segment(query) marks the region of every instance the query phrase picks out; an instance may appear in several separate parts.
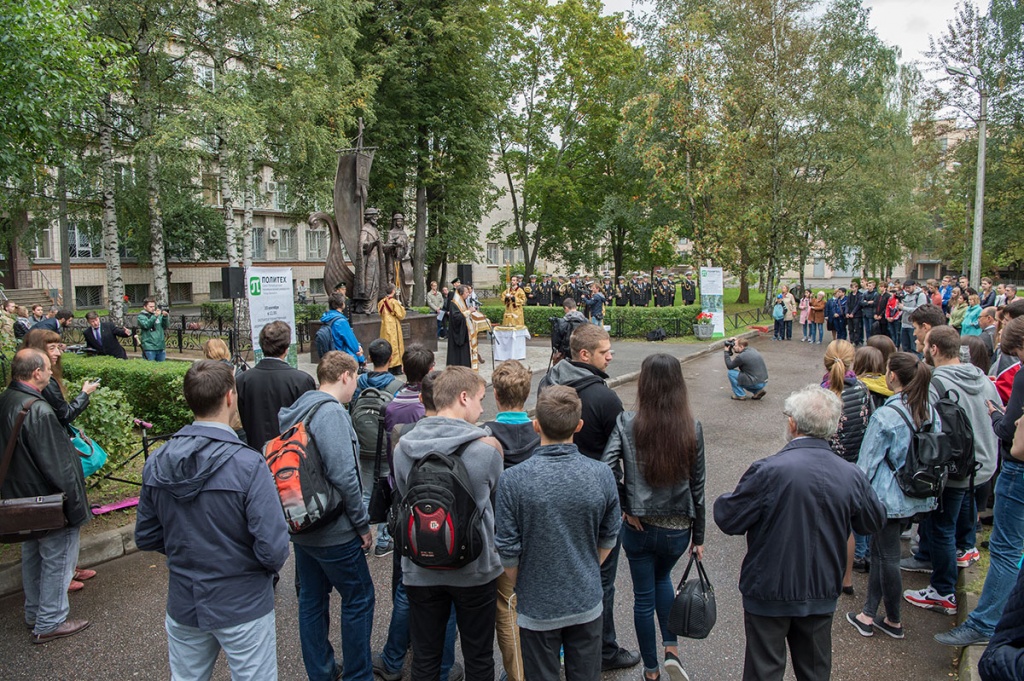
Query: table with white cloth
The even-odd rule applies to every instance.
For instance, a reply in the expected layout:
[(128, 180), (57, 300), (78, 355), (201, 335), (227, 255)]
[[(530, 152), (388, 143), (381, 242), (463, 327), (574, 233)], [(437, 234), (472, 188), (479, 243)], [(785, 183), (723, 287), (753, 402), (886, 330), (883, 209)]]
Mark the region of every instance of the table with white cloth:
[(494, 348), (494, 361), (503, 361), (512, 359), (521, 360), (526, 360), (526, 339), (532, 338), (527, 327), (495, 326), (492, 331)]

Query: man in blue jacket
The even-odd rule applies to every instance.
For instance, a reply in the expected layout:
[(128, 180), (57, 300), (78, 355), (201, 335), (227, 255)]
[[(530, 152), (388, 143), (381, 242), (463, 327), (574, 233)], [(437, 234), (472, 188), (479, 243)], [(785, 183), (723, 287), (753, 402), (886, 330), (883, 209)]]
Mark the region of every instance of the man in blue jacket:
[(846, 541), (852, 531), (871, 535), (886, 522), (886, 511), (859, 468), (832, 453), (828, 440), (836, 431), (843, 407), (839, 397), (824, 388), (809, 387), (788, 396), (784, 405), (789, 443), (778, 454), (752, 463), (733, 492), (720, 496), (714, 504), (714, 521), (725, 534), (746, 536), (748, 549), (742, 565), (739, 586), (743, 598), (746, 644), (743, 681), (780, 681), (785, 674), (787, 640), (797, 680), (803, 681), (828, 681), (831, 669), (831, 626), (846, 564)]
[[(362, 366), (365, 361), (364, 353), (344, 312), (346, 304), (345, 294), (336, 292), (331, 295), (328, 300), (328, 309), (321, 317), (321, 324), (328, 326), (331, 333), (332, 345), (331, 349), (345, 352), (350, 355)], [(321, 347), (321, 356), (326, 353)]]
[[(374, 589), (363, 552), (371, 543), (369, 519), (363, 500), (357, 464), (358, 442), (348, 413), (342, 405), (351, 400), (358, 374), (355, 361), (345, 353), (333, 351), (322, 357), (316, 371), (321, 388), (303, 394), (293, 405), (281, 409), (279, 419), (283, 430), (302, 422), (315, 408), (306, 425), (321, 457), (325, 478), (340, 493), (341, 507), (337, 517), (322, 526), (291, 536), (295, 552), (295, 568), (299, 584), (299, 633), (304, 664), (310, 681), (333, 681), (339, 678), (372, 681), (370, 638), (375, 605)], [(344, 664), (344, 677), (340, 672), (329, 637), (330, 595), (333, 588), (341, 595), (341, 634)]]
[(288, 532), (273, 479), (261, 455), (240, 442), (229, 424), (238, 407), (233, 368), (224, 362), (205, 360), (194, 363), (184, 378), (184, 396), (196, 420), (179, 431), (145, 463), (134, 539), (139, 548), (165, 554), (169, 577), (165, 624), (172, 677), (201, 680), (210, 676), (220, 649), (224, 650), (233, 680), (277, 679), (274, 584), (288, 556)]

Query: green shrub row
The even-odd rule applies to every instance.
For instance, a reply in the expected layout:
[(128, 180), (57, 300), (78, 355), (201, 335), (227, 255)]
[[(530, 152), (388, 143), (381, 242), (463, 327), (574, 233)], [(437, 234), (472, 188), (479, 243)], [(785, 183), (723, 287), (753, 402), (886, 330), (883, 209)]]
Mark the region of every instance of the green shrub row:
[[(693, 335), (692, 327), (696, 317), (701, 311), (698, 305), (678, 307), (605, 307), (604, 324), (612, 327), (611, 332), (612, 337), (631, 338), (643, 338), (651, 331), (657, 328), (663, 328), (669, 336)], [(532, 336), (544, 336), (551, 334), (551, 317), (562, 317), (563, 311), (561, 307), (546, 307), (535, 306), (524, 308), (526, 325)], [(500, 324), (504, 314), (504, 307), (483, 305), (479, 310), (495, 325)], [(430, 313), (429, 307), (415, 308), (419, 312)]]
[[(214, 320), (218, 319), (231, 320), (233, 313), (232, 302), (205, 302), (200, 305), (200, 315), (203, 320)], [(319, 319), (327, 309), (325, 304), (315, 303), (308, 304), (295, 304), (295, 317), (297, 321), (303, 321), (307, 319)]]
[(191, 364), (187, 362), (152, 362), (141, 360), (122, 360), (110, 357), (88, 357), (65, 353), (62, 359), (64, 375), (72, 391), (87, 378), (101, 377), (103, 386), (121, 392), (124, 400), (119, 409), (130, 418), (138, 418), (154, 424), (153, 434), (173, 433), (193, 420), (192, 414), (185, 401), (183, 393), (183, 378)]
[[(136, 433), (132, 414), (124, 407), (128, 402), (124, 392), (107, 387), (101, 387), (92, 394), (88, 408), (73, 423), (103, 447), (108, 454), (108, 459), (101, 472), (106, 472), (114, 469), (141, 447), (141, 439)], [(69, 394), (79, 387), (72, 382), (68, 387)], [(90, 478), (88, 482), (92, 482), (95, 478)]]

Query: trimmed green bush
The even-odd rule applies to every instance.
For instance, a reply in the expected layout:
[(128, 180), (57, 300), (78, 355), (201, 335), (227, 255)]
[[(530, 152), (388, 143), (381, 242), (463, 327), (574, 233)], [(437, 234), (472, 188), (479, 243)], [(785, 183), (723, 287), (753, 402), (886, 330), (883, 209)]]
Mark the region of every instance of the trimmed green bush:
[(328, 307), (324, 304), (320, 304), (312, 303), (310, 304), (296, 304), (295, 309), (295, 318), (298, 323), (304, 320), (319, 320), (326, 311)]
[[(701, 307), (697, 305), (690, 306), (654, 308), (628, 307), (616, 307), (606, 306), (604, 324), (612, 327), (611, 333), (612, 337), (631, 338), (644, 338), (648, 332), (661, 327), (671, 336), (677, 335), (676, 330), (678, 325), (678, 335), (693, 335), (692, 327)], [(532, 336), (550, 336), (551, 328), (550, 318), (563, 316), (562, 307), (529, 306), (524, 308), (526, 325)], [(501, 324), (505, 307), (484, 305), (479, 310), (495, 325)], [(429, 307), (415, 308), (419, 312), (430, 313)]]
[(203, 320), (214, 320), (218, 318), (229, 320), (233, 319), (233, 308), (231, 302), (203, 302), (200, 307), (200, 315)]
[(191, 364), (187, 362), (153, 362), (141, 360), (122, 360), (110, 357), (87, 357), (66, 353), (62, 358), (65, 378), (72, 389), (87, 378), (100, 377), (104, 387), (123, 393), (124, 401), (119, 407), (127, 416), (144, 420), (154, 424), (154, 435), (171, 433), (192, 422), (193, 416), (184, 399), (183, 392), (183, 378)]
[[(124, 392), (106, 387), (101, 387), (91, 394), (89, 407), (73, 423), (103, 447), (108, 454), (108, 459), (102, 471), (109, 471), (124, 461), (141, 446), (141, 440), (136, 434), (132, 415), (124, 406), (128, 402)], [(79, 387), (73, 383), (68, 383), (69, 395)]]

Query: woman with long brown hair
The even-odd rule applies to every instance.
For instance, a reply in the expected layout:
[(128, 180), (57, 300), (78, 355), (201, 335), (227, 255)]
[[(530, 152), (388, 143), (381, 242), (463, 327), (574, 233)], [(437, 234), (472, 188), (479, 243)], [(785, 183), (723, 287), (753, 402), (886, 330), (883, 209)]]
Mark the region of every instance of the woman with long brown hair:
[(602, 459), (611, 465), (619, 482), (623, 514), (622, 545), (628, 559), (634, 592), (634, 622), (647, 679), (659, 679), (659, 666), (654, 618), (656, 612), (662, 635), (666, 671), (672, 681), (687, 678), (679, 659), (676, 635), (667, 630), (668, 619), (674, 598), (671, 570), (687, 549), (702, 558), (705, 529), (705, 504), (704, 491), (706, 474), (702, 426), (694, 417), (689, 405), (687, 388), (678, 358), (660, 353), (649, 356), (643, 361), (639, 378), (636, 410), (620, 414)]
[[(904, 629), (901, 623), (902, 583), (899, 564), (901, 555), (900, 535), (915, 514), (932, 511), (936, 505), (936, 497), (924, 499), (906, 496), (895, 476), (905, 463), (914, 432), (928, 422), (937, 430), (941, 425), (938, 414), (929, 401), (931, 369), (913, 353), (897, 352), (890, 356), (886, 371), (886, 381), (894, 393), (871, 417), (862, 444), (857, 464), (866, 474), (875, 493), (886, 508), (888, 521), (871, 539), (871, 564), (866, 601), (861, 613), (849, 612), (846, 618), (862, 636), (871, 636), (876, 629), (894, 638), (904, 639)], [(884, 600), (885, 616), (882, 620), (877, 617), (878, 606)]]

